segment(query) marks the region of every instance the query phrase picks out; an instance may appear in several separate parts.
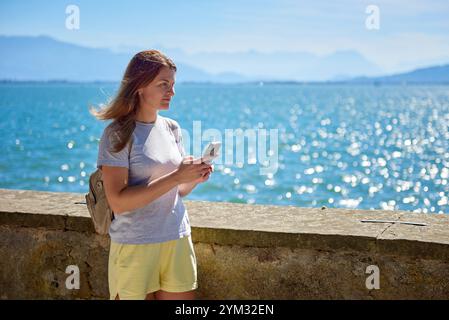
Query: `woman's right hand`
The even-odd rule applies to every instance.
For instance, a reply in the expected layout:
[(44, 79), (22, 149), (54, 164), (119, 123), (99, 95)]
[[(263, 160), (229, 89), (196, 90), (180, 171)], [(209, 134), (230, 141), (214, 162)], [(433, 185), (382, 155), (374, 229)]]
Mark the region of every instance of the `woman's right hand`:
[(211, 171), (212, 171), (212, 165), (204, 163), (200, 163), (198, 160), (194, 160), (193, 156), (189, 156), (182, 159), (183, 160), (176, 170), (176, 175), (178, 179), (179, 183), (185, 183), (190, 182), (196, 180)]

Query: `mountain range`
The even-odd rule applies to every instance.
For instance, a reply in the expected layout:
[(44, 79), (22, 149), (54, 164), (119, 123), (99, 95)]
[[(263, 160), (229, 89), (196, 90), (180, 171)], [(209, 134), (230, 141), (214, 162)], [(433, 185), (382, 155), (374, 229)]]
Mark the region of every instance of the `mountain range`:
[[(188, 53), (180, 49), (166, 48), (159, 46), (151, 46), (162, 51), (175, 61), (178, 69), (176, 82), (218, 82), (222, 83), (266, 81), (337, 82), (362, 83), (449, 83), (449, 65), (433, 66), (395, 75), (382, 75), (382, 70), (375, 64), (369, 61), (356, 51), (338, 51), (328, 55), (321, 56), (304, 52), (287, 52), (281, 51), (266, 53), (253, 50), (242, 52), (206, 52)], [(118, 50), (103, 48), (93, 48), (65, 42), (46, 36), (0, 36), (0, 80), (5, 81), (107, 81), (120, 81), (127, 64), (134, 53), (145, 48), (122, 48)]]

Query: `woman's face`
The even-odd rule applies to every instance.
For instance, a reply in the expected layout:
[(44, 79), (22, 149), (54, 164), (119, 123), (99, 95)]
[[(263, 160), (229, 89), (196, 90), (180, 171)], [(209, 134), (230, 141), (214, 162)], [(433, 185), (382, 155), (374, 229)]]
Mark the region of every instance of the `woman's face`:
[(153, 81), (145, 87), (138, 90), (141, 101), (141, 106), (143, 103), (143, 107), (149, 107), (157, 110), (162, 109), (168, 109), (171, 98), (173, 97), (175, 93), (174, 89), (175, 79), (175, 71), (165, 66), (161, 68), (159, 73)]

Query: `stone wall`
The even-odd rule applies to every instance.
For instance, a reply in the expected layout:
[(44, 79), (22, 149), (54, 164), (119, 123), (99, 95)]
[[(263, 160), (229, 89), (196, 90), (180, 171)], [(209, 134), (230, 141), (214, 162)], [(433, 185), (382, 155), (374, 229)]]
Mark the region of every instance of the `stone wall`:
[[(186, 201), (192, 228), (192, 237), (197, 258), (199, 287), (197, 291), (197, 299), (449, 299), (449, 214), (421, 214), (397, 211), (325, 209), (234, 204), (216, 202)], [(108, 299), (107, 269), (109, 237), (95, 234), (82, 194), (70, 193), (56, 193), (0, 189), (0, 299)], [(74, 264), (80, 269), (80, 289), (66, 289), (66, 267)], [(367, 267), (375, 265), (379, 270), (379, 289), (366, 287), (367, 277), (373, 277)], [(360, 222), (367, 219), (389, 220), (397, 223), (378, 223)], [(398, 222), (414, 222), (426, 225), (403, 224)]]

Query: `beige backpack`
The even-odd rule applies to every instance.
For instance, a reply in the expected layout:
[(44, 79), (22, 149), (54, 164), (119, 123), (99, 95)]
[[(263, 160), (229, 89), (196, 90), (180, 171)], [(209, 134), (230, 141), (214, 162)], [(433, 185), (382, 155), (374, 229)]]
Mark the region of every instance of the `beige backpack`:
[[(109, 234), (109, 228), (111, 223), (114, 219), (114, 214), (108, 203), (104, 189), (103, 184), (102, 176), (102, 172), (99, 168), (89, 176), (89, 192), (85, 196), (87, 207), (92, 219), (95, 229), (98, 234), (105, 235)], [(131, 149), (132, 142), (130, 142), (128, 150), (128, 160)]]
[[(99, 168), (89, 176), (89, 192), (85, 196), (87, 207), (93, 222), (96, 232), (101, 235), (107, 235), (112, 221), (114, 220), (114, 214), (109, 205), (106, 196), (103, 185), (102, 172)], [(176, 134), (173, 133), (177, 126), (169, 119), (167, 119), (169, 124), (169, 130), (174, 136), (177, 143), (179, 142)], [(132, 139), (128, 149), (128, 162), (129, 160), (132, 144)]]

